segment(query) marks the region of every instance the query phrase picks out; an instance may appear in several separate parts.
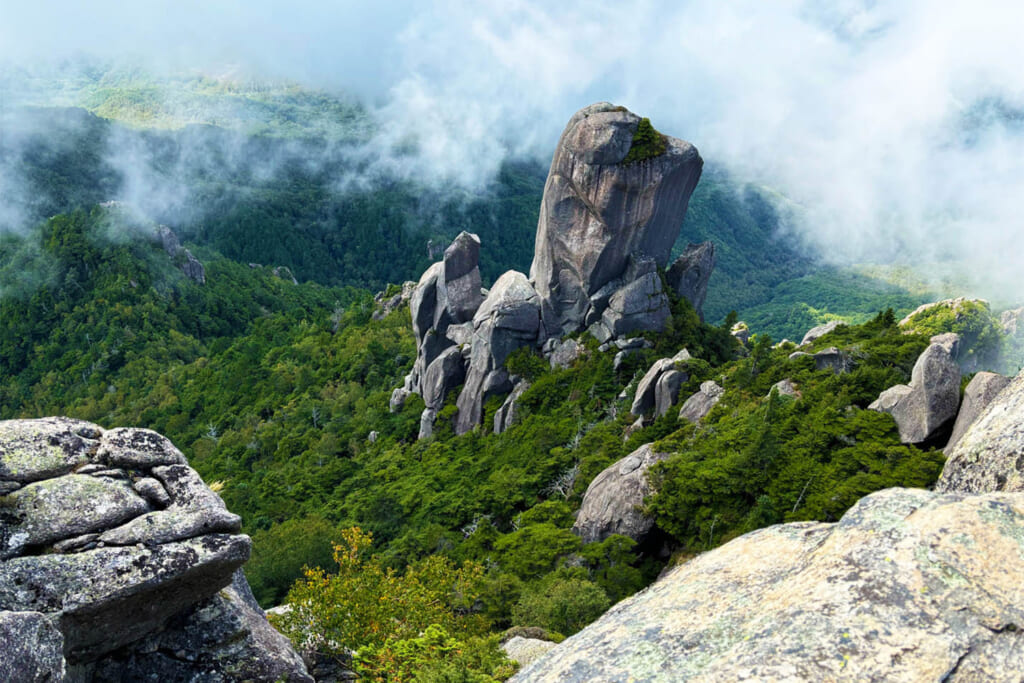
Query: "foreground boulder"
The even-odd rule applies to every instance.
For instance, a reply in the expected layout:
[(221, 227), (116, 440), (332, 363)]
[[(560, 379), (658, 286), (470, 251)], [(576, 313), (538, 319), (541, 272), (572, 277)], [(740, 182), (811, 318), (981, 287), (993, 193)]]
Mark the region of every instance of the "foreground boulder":
[[(94, 424), (62, 418), (0, 422), (0, 584), (0, 611), (41, 613), (60, 629), (63, 657), (71, 678), (90, 679), (116, 659), (136, 657), (143, 641), (159, 633), (161, 638), (181, 643), (188, 623), (193, 641), (206, 639), (208, 656), (218, 662), (215, 667), (186, 647), (178, 647), (177, 679), (231, 680), (232, 671), (247, 669), (255, 680), (311, 680), (285, 639), (268, 625), (259, 611), (244, 630), (227, 626), (228, 610), (198, 613), (235, 579), (239, 589), (249, 590), (237, 569), (249, 558), (250, 538), (239, 534), (240, 521), (188, 466), (183, 455), (166, 438), (143, 428), (104, 430)], [(247, 638), (252, 646), (244, 653), (232, 648)], [(218, 640), (213, 633), (230, 629), (231, 637)]]
[(1021, 428), (1024, 423), (1024, 373), (1020, 373), (1002, 389), (967, 429), (955, 444), (946, 450), (947, 461), (935, 489), (942, 491), (974, 493), (997, 491), (1024, 492), (1024, 432)]
[(837, 524), (799, 523), (774, 526), (748, 534), (677, 567), (645, 591), (616, 605), (597, 621), (521, 671), (513, 681), (679, 681), (797, 680), (922, 681), (959, 680), (1018, 681), (1024, 666), (1024, 594), (1024, 497), (1005, 493), (980, 496), (942, 495), (919, 490), (889, 489), (861, 499)]
[(699, 390), (688, 398), (681, 408), (678, 417), (680, 421), (684, 420), (697, 425), (712, 409), (721, 399), (725, 392), (724, 388), (709, 379), (701, 384)]
[(1009, 377), (989, 372), (979, 372), (973, 377), (964, 390), (963, 401), (955, 422), (953, 432), (946, 447), (947, 451), (955, 445), (996, 397), (1011, 381)]
[(646, 497), (653, 492), (647, 478), (647, 472), (652, 465), (666, 458), (669, 454), (657, 453), (650, 444), (645, 444), (629, 455), (610, 466), (597, 475), (586, 491), (573, 529), (586, 543), (603, 540), (614, 534), (620, 534), (641, 542), (654, 527), (654, 521), (643, 514), (640, 509)]
[(959, 405), (960, 369), (950, 354), (949, 344), (936, 342), (931, 344), (921, 355), (915, 363), (909, 385), (897, 385), (882, 392), (877, 400), (869, 405), (869, 409), (891, 414), (898, 425), (901, 442), (915, 444), (925, 443), (949, 434), (956, 416)]
[(622, 107), (600, 102), (580, 110), (569, 121), (558, 142), (544, 191), (530, 276), (543, 303), (543, 316), (546, 336), (561, 336), (584, 328), (604, 313), (599, 294), (607, 285), (622, 278), (630, 263), (642, 257), (651, 258), (656, 266), (666, 268), (670, 251), (679, 234), (689, 199), (699, 179), (703, 161), (692, 144), (655, 132), (646, 121)]

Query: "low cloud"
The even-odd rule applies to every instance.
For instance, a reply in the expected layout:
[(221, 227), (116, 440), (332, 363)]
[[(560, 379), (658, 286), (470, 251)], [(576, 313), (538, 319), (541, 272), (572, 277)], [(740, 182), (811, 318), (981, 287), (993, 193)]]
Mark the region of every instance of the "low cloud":
[(85, 6), (43, 0), (10, 10), (0, 30), (0, 57), (14, 63), (86, 53), (106, 58), (140, 57), (153, 68), (216, 70), (229, 63), (234, 71), (287, 79), (359, 97), (377, 118), (377, 131), (368, 144), (344, 152), (361, 174), (344, 179), (349, 184), (380, 174), (480, 188), (509, 156), (548, 159), (562, 126), (576, 108), (607, 99), (649, 116), (661, 131), (693, 141), (705, 156), (743, 178), (778, 190), (799, 207), (793, 229), (826, 258), (836, 262), (901, 260), (958, 262), (976, 293), (989, 296), (1020, 290), (1024, 268), (1024, 226), (1016, 199), (1024, 194), (1024, 90), (1019, 30), (1024, 23), (1024, 5), (986, 0), (967, 5), (951, 1), (839, 0), (829, 3), (695, 0), (683, 3), (637, 0), (622, 3), (509, 1), (373, 3), (253, 0), (245, 3), (158, 2), (127, 4), (105, 0)]

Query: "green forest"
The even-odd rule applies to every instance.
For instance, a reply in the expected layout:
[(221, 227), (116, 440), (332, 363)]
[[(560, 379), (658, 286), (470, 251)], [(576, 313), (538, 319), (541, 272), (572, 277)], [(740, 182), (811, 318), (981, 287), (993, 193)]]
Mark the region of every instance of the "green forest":
[[(442, 411), (434, 437), (416, 442), (421, 402), (414, 396), (399, 413), (389, 412), (388, 396), (411, 366), (415, 352), (407, 306), (381, 317), (369, 291), (293, 282), (196, 246), (207, 268), (205, 285), (187, 278), (155, 239), (156, 225), (115, 205), (57, 215), (23, 236), (5, 235), (0, 242), (0, 419), (58, 414), (88, 419), (107, 427), (130, 425), (156, 429), (178, 445), (207, 482), (214, 483), (255, 542), (246, 573), (260, 602), (268, 607), (291, 599), (339, 649), (357, 651), (359, 669), (382, 680), (411, 670), (464, 670), (489, 681), (512, 673), (497, 650), (497, 634), (511, 627), (539, 627), (554, 638), (571, 635), (614, 603), (651, 582), (668, 561), (680, 561), (755, 528), (792, 520), (833, 520), (865, 493), (892, 486), (928, 486), (942, 469), (941, 452), (902, 445), (891, 417), (864, 409), (886, 387), (906, 381), (931, 332), (956, 327), (956, 318), (933, 314), (918, 334), (904, 334), (890, 309), (817, 340), (811, 350), (837, 345), (856, 360), (852, 371), (836, 375), (759, 333), (745, 349), (729, 333), (735, 314), (719, 325), (702, 324), (688, 303), (675, 301), (669, 328), (615, 371), (612, 356), (585, 336), (586, 354), (567, 369), (551, 369), (541, 357), (522, 350), (510, 357), (511, 370), (530, 379), (518, 423), (500, 435), (486, 427), (501, 400), (492, 399), (482, 428), (457, 438), (450, 427), (454, 404)], [(569, 530), (587, 484), (604, 468), (648, 442), (673, 455), (651, 472), (659, 493), (648, 502), (673, 554), (665, 557), (621, 536), (586, 545)], [(692, 354), (682, 398), (711, 378), (727, 389), (723, 399), (698, 428), (670, 413), (625, 438), (634, 381), (656, 360), (686, 347)], [(380, 611), (381, 596), (427, 621), (406, 632), (381, 632), (381, 625), (406, 618)], [(977, 338), (989, 345), (1002, 343), (986, 309)], [(348, 599), (355, 624), (341, 623), (332, 608)], [(773, 385), (786, 378), (796, 384), (800, 397), (780, 395)], [(441, 612), (425, 610), (431, 594), (443, 599)], [(285, 616), (283, 629), (299, 628)]]

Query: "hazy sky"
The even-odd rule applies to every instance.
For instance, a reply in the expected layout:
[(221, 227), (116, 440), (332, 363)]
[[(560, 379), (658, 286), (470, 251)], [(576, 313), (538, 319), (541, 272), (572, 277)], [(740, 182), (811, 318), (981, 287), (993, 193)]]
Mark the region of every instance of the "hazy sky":
[(554, 142), (571, 113), (589, 102), (609, 99), (650, 117), (660, 130), (694, 142), (705, 156), (786, 194), (807, 211), (799, 229), (827, 255), (858, 260), (882, 256), (901, 246), (929, 259), (957, 254), (982, 275), (1015, 284), (1024, 270), (1024, 219), (1018, 205), (1024, 185), (1024, 2), (938, 0), (799, 2), (795, 0), (597, 1), (364, 2), (296, 0), (31, 2), (0, 1), (0, 57), (19, 61), (83, 53), (112, 57), (130, 56), (174, 68), (221, 69), (228, 65), (358, 95), (376, 108), (384, 124), (378, 142), (381, 150), (414, 133), (421, 153), (414, 164), (402, 159), (403, 171), (455, 179), (468, 185), (486, 180), (507, 154), (529, 154), (549, 160)]

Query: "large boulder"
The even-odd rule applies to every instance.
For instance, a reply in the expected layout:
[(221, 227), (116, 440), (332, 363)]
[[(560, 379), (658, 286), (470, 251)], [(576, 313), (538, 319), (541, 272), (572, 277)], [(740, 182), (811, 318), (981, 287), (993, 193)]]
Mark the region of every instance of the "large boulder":
[(693, 424), (698, 424), (721, 399), (725, 391), (722, 387), (713, 381), (709, 380), (701, 384), (699, 390), (688, 398), (681, 408), (678, 416), (678, 420), (685, 420)]
[(655, 389), (655, 406), (654, 413), (657, 418), (666, 414), (673, 405), (677, 402), (682, 385), (688, 380), (688, 374), (673, 369), (665, 372), (658, 378)]
[(652, 490), (647, 479), (647, 472), (652, 465), (666, 458), (669, 454), (657, 453), (650, 444), (645, 444), (629, 455), (613, 464), (597, 475), (585, 492), (573, 530), (586, 543), (604, 540), (614, 534), (624, 535), (639, 541), (644, 540), (654, 526), (654, 521), (643, 514), (639, 508)]
[(494, 416), (493, 433), (500, 434), (507, 430), (519, 420), (519, 400), (524, 392), (530, 387), (530, 383), (525, 380), (520, 380), (514, 387)]
[(465, 384), (457, 400), (456, 433), (463, 434), (481, 423), (484, 404), (490, 396), (508, 393), (512, 388), (511, 381), (503, 365), (509, 354), (520, 347), (537, 345), (540, 326), (540, 303), (537, 293), (524, 275), (515, 271), (508, 271), (497, 280), (473, 318), (473, 338)]
[(952, 680), (1018, 681), (1024, 664), (1024, 574), (1024, 498), (1013, 494), (943, 495), (917, 490), (890, 489), (863, 498), (836, 524), (804, 522), (774, 526), (745, 535), (673, 569), (650, 588), (616, 605), (598, 620), (522, 670), (511, 680), (524, 682), (785, 680), (790, 681), (929, 681)]
[(901, 441), (912, 444), (930, 442), (948, 435), (956, 417), (960, 398), (960, 369), (943, 343), (932, 343), (921, 355), (915, 363), (909, 385), (897, 385), (882, 392), (877, 400), (869, 405), (869, 409), (891, 414), (898, 425)]
[(935, 488), (941, 491), (976, 493), (995, 491), (1024, 492), (1024, 431), (1021, 427), (1024, 423), (1024, 373), (1020, 373), (1002, 389), (966, 430), (954, 445), (946, 449), (946, 464)]
[(634, 162), (626, 161), (639, 127), (650, 125), (624, 108), (601, 102), (581, 109), (570, 119), (557, 145), (541, 202), (534, 258), (529, 274), (543, 303), (545, 336), (560, 336), (583, 328), (588, 316), (595, 318), (591, 298), (610, 282), (621, 279), (631, 259), (643, 256), (651, 259), (662, 269), (667, 265), (669, 253), (678, 236), (690, 196), (700, 176), (703, 162), (696, 149), (689, 143), (649, 131), (664, 150), (652, 149), (653, 156)]
[(666, 273), (666, 281), (680, 297), (687, 300), (693, 307), (703, 322), (704, 318), (702, 308), (705, 301), (709, 282), (716, 262), (714, 244), (709, 241), (697, 244), (690, 243), (682, 254), (673, 262)]
[(1010, 382), (1010, 378), (999, 374), (988, 372), (978, 372), (965, 387), (962, 403), (955, 422), (952, 434), (946, 447), (947, 453), (958, 442), (991, 402)]
[[(180, 620), (233, 583), (249, 591), (238, 570), (250, 554), (250, 538), (239, 534), (240, 519), (226, 510), (223, 502), (186, 463), (184, 456), (165, 437), (144, 429), (103, 429), (90, 423), (62, 418), (0, 422), (0, 485), (5, 493), (0, 500), (0, 612), (38, 612), (58, 627), (70, 678), (93, 678), (92, 671), (111, 657), (135, 657), (142, 641), (158, 633), (170, 641), (181, 636)], [(242, 670), (255, 655), (233, 649), (239, 638), (234, 636), (217, 652), (225, 671)], [(289, 665), (276, 668), (274, 675), (259, 680), (309, 680), (300, 660), (293, 656)], [(207, 612), (189, 628), (205, 637), (225, 627), (223, 616)], [(206, 669), (180, 664), (178, 680), (200, 677)], [(276, 636), (276, 650), (294, 655), (286, 641)], [(195, 663), (192, 650), (179, 648), (181, 660)], [(259, 649), (265, 649), (275, 638), (261, 638)], [(264, 628), (265, 620), (251, 623), (253, 629)]]
[[(690, 360), (691, 356), (687, 349), (683, 349), (671, 358), (660, 359), (651, 366), (638, 383), (631, 407), (631, 414), (638, 416), (648, 415), (656, 407), (657, 391), (657, 384), (663, 374), (672, 370), (682, 371), (685, 361)], [(686, 373), (682, 373), (681, 384), (688, 380)]]

